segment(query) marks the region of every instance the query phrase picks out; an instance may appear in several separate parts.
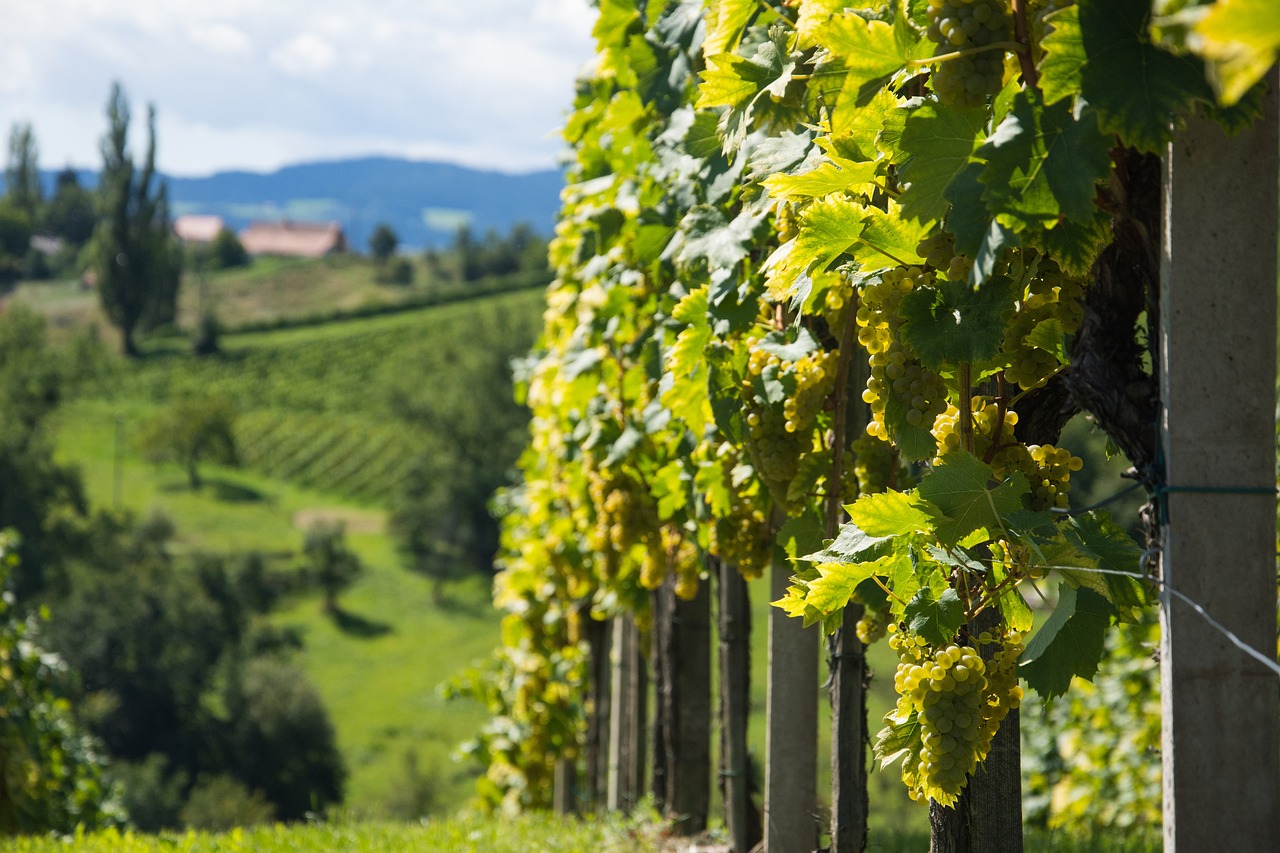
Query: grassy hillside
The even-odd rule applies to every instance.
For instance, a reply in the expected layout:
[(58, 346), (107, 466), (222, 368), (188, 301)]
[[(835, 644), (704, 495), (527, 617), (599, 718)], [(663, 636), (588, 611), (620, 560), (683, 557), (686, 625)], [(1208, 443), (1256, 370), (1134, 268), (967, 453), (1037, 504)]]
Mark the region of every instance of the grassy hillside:
[[(432, 606), (428, 580), (403, 569), (386, 533), (386, 506), (403, 453), (416, 452), (414, 428), (394, 425), (384, 392), (395, 379), (416, 376), (422, 362), (464, 345), (463, 339), (491, 326), (521, 349), (529, 344), (540, 308), (540, 295), (530, 291), (461, 304), (343, 323), (226, 337), (222, 356), (199, 359), (183, 354), (159, 354), (135, 363), (118, 363), (61, 407), (54, 419), (59, 457), (81, 468), (92, 505), (127, 508), (141, 517), (159, 511), (173, 518), (177, 528), (176, 550), (226, 554), (254, 550), (277, 556), (279, 565), (292, 565), (307, 524), (322, 518), (344, 521), (350, 545), (364, 563), (367, 571), (342, 598), (339, 619), (323, 613), (319, 594), (296, 598), (272, 616), (279, 625), (299, 630), (306, 644), (300, 662), (328, 706), (349, 771), (347, 806), (354, 815), (406, 814), (412, 795), (438, 813), (457, 810), (471, 794), (474, 771), (452, 762), (450, 754), (483, 720), (483, 710), (467, 700), (445, 703), (436, 689), (445, 680), (496, 646), (498, 616), (488, 604), (488, 583), (480, 577), (457, 588), (445, 609)], [(256, 466), (233, 468), (205, 465), (203, 488), (191, 491), (180, 468), (146, 463), (134, 443), (141, 424), (176, 396), (218, 394), (237, 401), (243, 412), (244, 444), (271, 423), (282, 436), (301, 436), (311, 463), (288, 472), (272, 467), (268, 453), (244, 453)], [(340, 462), (366, 462), (371, 450), (381, 453), (381, 477), (357, 499), (339, 490), (316, 489), (307, 472), (334, 471)], [(458, 359), (455, 372), (431, 371), (466, 395), (482, 385)], [(334, 443), (298, 427), (308, 419), (348, 438)], [(374, 440), (392, 431), (399, 443)]]

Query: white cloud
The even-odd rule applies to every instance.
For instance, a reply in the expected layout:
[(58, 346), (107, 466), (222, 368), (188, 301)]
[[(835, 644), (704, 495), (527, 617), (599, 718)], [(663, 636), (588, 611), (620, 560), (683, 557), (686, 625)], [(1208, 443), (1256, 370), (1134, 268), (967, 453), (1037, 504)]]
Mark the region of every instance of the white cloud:
[(18, 5), (6, 21), (6, 42), (23, 48), (0, 51), (0, 133), (14, 120), (33, 120), (44, 165), (62, 166), (64, 156), (81, 165), (97, 165), (97, 142), (105, 127), (103, 108), (111, 80), (123, 82), (140, 124), (148, 101), (157, 105), (161, 167), (180, 173), (209, 172), (225, 166), (266, 168), (309, 158), (379, 153), (454, 159), (506, 168), (551, 166), (560, 146), (551, 136), (571, 101), (575, 74), (591, 54), (590, 30), (596, 14), (586, 0), (374, 0), (354, 6), (347, 0), (220, 0), (218, 4), (175, 3), (170, 0), (45, 0)]
[(333, 66), (337, 53), (333, 46), (321, 36), (311, 32), (307, 32), (296, 36), (270, 53), (270, 61), (287, 74), (302, 77), (319, 75)]
[(188, 37), (198, 45), (215, 54), (229, 57), (250, 55), (253, 51), (252, 41), (243, 31), (229, 24), (220, 21), (205, 25), (197, 24), (188, 27)]

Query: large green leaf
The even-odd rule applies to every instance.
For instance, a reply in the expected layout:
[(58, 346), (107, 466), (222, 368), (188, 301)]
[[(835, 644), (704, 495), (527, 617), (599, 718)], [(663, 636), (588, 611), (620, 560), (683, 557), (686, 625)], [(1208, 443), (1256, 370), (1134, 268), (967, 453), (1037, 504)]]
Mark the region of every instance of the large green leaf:
[(997, 276), (977, 289), (964, 282), (942, 281), (931, 287), (918, 287), (903, 296), (900, 311), (902, 340), (914, 350), (926, 367), (936, 371), (966, 363), (981, 363), (993, 359), (999, 351), (1004, 335), (1003, 316), (1012, 311), (1022, 289), (1007, 276)]
[(943, 106), (931, 101), (926, 101), (907, 111), (900, 141), (903, 150), (910, 152), (910, 158), (900, 165), (899, 176), (907, 185), (901, 196), (902, 214), (905, 218), (923, 221), (939, 220), (946, 210), (945, 190), (958, 173), (963, 170), (981, 141), (986, 120), (986, 110), (982, 108), (960, 108)]
[(1200, 38), (1199, 51), (1209, 62), (1210, 77), (1223, 105), (1234, 104), (1263, 77), (1280, 56), (1280, 10), (1274, 0), (1218, 0), (1194, 29)]
[(1099, 132), (1095, 116), (1087, 110), (1076, 110), (1068, 100), (1046, 107), (1033, 90), (1020, 93), (1015, 99), (1013, 108), (976, 155), (987, 163), (980, 179), (985, 186), (983, 197), (989, 209), (997, 212), (1000, 223), (1017, 231), (1034, 222), (1051, 229), (1061, 217), (1083, 223), (1092, 220), (1097, 183), (1105, 179), (1110, 169), (1109, 140)]
[(855, 201), (841, 196), (834, 196), (813, 202), (804, 209), (800, 217), (800, 233), (796, 238), (780, 246), (766, 262), (768, 294), (777, 301), (784, 301), (792, 296), (798, 277), (824, 271), (833, 261), (851, 248), (863, 232), (867, 209)]
[(702, 49), (705, 56), (710, 56), (734, 50), (743, 30), (759, 7), (757, 0), (711, 0), (706, 16), (707, 33), (702, 44)]
[(894, 535), (871, 536), (852, 521), (841, 526), (836, 539), (827, 544), (822, 550), (800, 558), (806, 561), (840, 562), (853, 563), (877, 559), (892, 551)]
[(873, 537), (889, 537), (932, 530), (934, 520), (927, 506), (916, 496), (905, 492), (887, 491), (863, 496), (848, 508), (852, 522), (866, 534)]
[(906, 605), (903, 615), (909, 631), (923, 637), (934, 645), (945, 645), (953, 640), (958, 630), (966, 621), (965, 608), (956, 591), (949, 586), (939, 594), (928, 588), (921, 589)]
[(1063, 695), (1069, 688), (1072, 678), (1076, 676), (1091, 680), (1103, 655), (1105, 634), (1115, 609), (1104, 598), (1088, 588), (1077, 589), (1065, 583), (1060, 586), (1059, 600), (1051, 616), (1027, 644), (1019, 670), (1020, 675), (1030, 687), (1046, 698)]
[(893, 266), (920, 264), (924, 260), (918, 253), (917, 246), (929, 230), (929, 223), (906, 220), (901, 214), (900, 206), (890, 201), (885, 211), (872, 206), (866, 209), (862, 231), (852, 253), (864, 271), (882, 270)]
[(805, 598), (806, 602), (823, 614), (831, 614), (847, 606), (858, 585), (874, 576), (888, 576), (897, 562), (906, 561), (906, 556), (890, 554), (876, 560), (859, 563), (823, 563), (818, 565), (819, 578), (808, 582), (808, 588)]
[(1076, 11), (1067, 10), (1053, 17), (1055, 28), (1041, 43), (1047, 55), (1041, 67), (1045, 98), (1049, 104), (1076, 93), (1098, 113), (1101, 131), (1119, 136), (1126, 144), (1158, 154), (1171, 138), (1174, 118), (1185, 113), (1198, 101), (1212, 101), (1213, 95), (1198, 57), (1178, 56), (1152, 44), (1147, 31), (1151, 0), (1079, 0)]
[(858, 103), (864, 103), (893, 75), (904, 67), (909, 58), (895, 35), (893, 27), (882, 21), (865, 19), (855, 14), (844, 14), (833, 18), (822, 34), (824, 47), (835, 57), (843, 61), (846, 74), (845, 91), (853, 94)]
[(938, 509), (942, 516), (937, 519), (936, 533), (939, 543), (952, 546), (974, 531), (984, 529), (994, 532), (1001, 530), (1001, 517), (1022, 508), (1022, 497), (1030, 490), (1026, 480), (1019, 475), (1004, 483), (996, 483), (992, 469), (972, 454), (961, 449), (946, 454), (937, 465), (921, 481), (917, 489), (918, 494)]

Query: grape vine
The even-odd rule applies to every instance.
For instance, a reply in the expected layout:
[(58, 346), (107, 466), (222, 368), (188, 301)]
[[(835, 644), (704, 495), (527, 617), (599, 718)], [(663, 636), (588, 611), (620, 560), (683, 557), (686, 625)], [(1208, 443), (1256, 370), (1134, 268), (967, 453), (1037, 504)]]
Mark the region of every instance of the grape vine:
[[(778, 606), (792, 615), (834, 627), (850, 602), (867, 605), (857, 635), (868, 644), (889, 633), (901, 662), (894, 682), (902, 698), (877, 739), (878, 756), (902, 761), (903, 782), (916, 799), (954, 805), (1026, 686), (1046, 697), (1095, 672), (1108, 625), (1139, 619), (1149, 592), (1134, 580), (1091, 569), (1136, 567), (1141, 549), (1103, 513), (1061, 514), (1082, 461), (1055, 443), (1063, 421), (1046, 416), (1047, 398), (1064, 399), (1089, 308), (1091, 271), (1123, 210), (1114, 190), (1118, 159), (1160, 147), (1170, 139), (1169, 117), (1215, 102), (1211, 83), (1149, 37), (1147, 0), (1013, 3), (991, 0), (900, 2), (613, 0), (600, 8), (597, 63), (583, 77), (564, 132), (573, 154), (551, 261), (555, 268), (542, 339), (524, 367), (524, 394), (534, 418), (520, 485), (509, 491), (498, 601), (506, 610), (501, 687), (486, 695), (513, 737), (491, 736), (478, 752), (489, 761), (488, 798), (545, 805), (548, 759), (521, 751), (530, 742), (564, 759), (581, 750), (581, 620), (631, 613), (646, 628), (650, 591), (672, 576), (681, 597), (695, 594), (709, 553), (758, 578), (779, 546), (793, 560), (794, 580)], [(1120, 80), (1093, 71), (1087, 46), (1094, 37), (1154, 73)], [(1031, 583), (1057, 587), (1058, 612), (1035, 633), (1025, 595)], [(865, 428), (846, 429), (847, 408), (860, 400), (869, 408)], [(823, 538), (823, 518), (844, 504), (838, 531)], [(865, 388), (841, 379), (862, 373)]]

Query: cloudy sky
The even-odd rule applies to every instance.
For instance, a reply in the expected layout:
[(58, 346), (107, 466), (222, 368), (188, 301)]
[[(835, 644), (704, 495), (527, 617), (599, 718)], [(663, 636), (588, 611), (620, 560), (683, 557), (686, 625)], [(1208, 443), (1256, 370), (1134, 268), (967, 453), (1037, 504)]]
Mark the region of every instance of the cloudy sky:
[(516, 171), (553, 166), (561, 147), (556, 134), (572, 96), (574, 77), (591, 56), (590, 31), (596, 15), (586, 0), (93, 0), (0, 0), (5, 25), (0, 36), (0, 124), (6, 140), (13, 121), (33, 123), (42, 167), (99, 166), (98, 142), (106, 127), (104, 111), (112, 80), (121, 81), (133, 105), (132, 138), (141, 144), (147, 102), (156, 104), (159, 167), (172, 174), (199, 175), (229, 168), (269, 170), (288, 163), (377, 153)]

